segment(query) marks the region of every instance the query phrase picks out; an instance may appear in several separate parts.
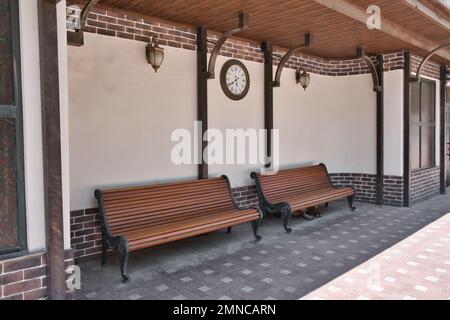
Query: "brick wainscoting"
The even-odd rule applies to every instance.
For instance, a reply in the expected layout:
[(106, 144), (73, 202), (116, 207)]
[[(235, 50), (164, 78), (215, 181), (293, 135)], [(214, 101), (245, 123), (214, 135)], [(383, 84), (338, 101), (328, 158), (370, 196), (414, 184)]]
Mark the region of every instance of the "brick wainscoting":
[[(0, 261), (0, 300), (38, 300), (47, 298), (47, 265), (45, 253), (37, 253), (21, 257), (9, 259), (4, 261)], [(73, 250), (66, 250), (65, 255), (65, 269), (74, 264)], [(67, 291), (66, 299), (74, 299), (74, 291)], [(67, 277), (71, 276), (67, 273)]]
[(411, 173), (411, 178), (410, 197), (411, 203), (416, 203), (427, 199), (431, 197), (440, 193), (440, 167), (435, 167), (433, 168), (415, 171)]
[[(334, 174), (330, 174), (331, 179), (334, 184), (339, 187), (353, 187), (356, 191), (356, 200), (374, 203), (376, 202), (376, 182), (377, 180), (376, 175), (370, 174), (348, 173), (336, 173)], [(387, 205), (401, 206), (403, 202), (403, 177), (397, 176), (384, 176), (384, 203)]]

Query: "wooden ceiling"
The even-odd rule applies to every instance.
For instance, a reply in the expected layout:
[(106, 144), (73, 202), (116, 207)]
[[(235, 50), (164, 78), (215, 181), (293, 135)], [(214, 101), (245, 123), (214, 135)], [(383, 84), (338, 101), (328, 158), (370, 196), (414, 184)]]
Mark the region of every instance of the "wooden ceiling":
[[(314, 33), (314, 46), (304, 52), (326, 58), (351, 57), (355, 56), (357, 46), (365, 46), (368, 53), (390, 52), (404, 49), (408, 49), (417, 54), (424, 55), (429, 52), (378, 30), (369, 30), (366, 25), (315, 2), (311, 0), (175, 0), (168, 1), (161, 0), (101, 0), (99, 4), (162, 19), (194, 26), (204, 25), (215, 31), (222, 32), (237, 24), (237, 13), (244, 11), (250, 14), (250, 29), (238, 36), (257, 41), (267, 40), (281, 47), (290, 48), (302, 43), (306, 32)], [(381, 7), (382, 13), (382, 19), (388, 19), (421, 36), (441, 44), (450, 42), (450, 31), (439, 24), (435, 23), (402, 0), (351, 0), (350, 2), (360, 7), (365, 11), (369, 5), (375, 4)], [(450, 60), (435, 56), (435, 61), (449, 64)], [(440, 2), (435, 0), (424, 0), (424, 2)], [(445, 9), (441, 9), (441, 16), (445, 13)]]
[(420, 1), (433, 10), (439, 15), (444, 17), (448, 20), (450, 20), (450, 3), (446, 5), (445, 3), (444, 5), (444, 0), (422, 0)]

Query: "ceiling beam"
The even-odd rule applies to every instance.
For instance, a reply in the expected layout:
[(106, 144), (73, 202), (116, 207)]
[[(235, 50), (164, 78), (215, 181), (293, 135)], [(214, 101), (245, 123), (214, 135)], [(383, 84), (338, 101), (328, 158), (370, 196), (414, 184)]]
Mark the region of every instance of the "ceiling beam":
[(450, 30), (450, 21), (446, 18), (433, 10), (419, 1), (420, 0), (403, 0), (407, 5), (417, 10), (423, 15), (435, 23), (447, 30)]
[[(424, 50), (430, 52), (443, 44), (428, 39), (413, 32), (396, 23), (382, 17), (381, 31), (416, 47)], [(345, 0), (313, 0), (313, 1), (360, 22), (364, 24), (367, 24), (368, 15), (365, 10)], [(447, 51), (441, 51), (436, 54), (450, 61), (450, 53)]]
[(433, 10), (438, 11), (438, 13), (442, 15), (448, 19), (450, 19), (450, 2), (447, 1), (449, 0), (421, 0), (424, 1), (426, 5), (431, 7)]

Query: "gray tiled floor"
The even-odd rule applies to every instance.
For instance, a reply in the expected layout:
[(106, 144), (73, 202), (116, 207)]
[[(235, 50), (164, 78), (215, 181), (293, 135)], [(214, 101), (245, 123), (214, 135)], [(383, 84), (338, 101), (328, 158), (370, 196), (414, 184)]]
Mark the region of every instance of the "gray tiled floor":
[(220, 232), (210, 234), (138, 252), (131, 255), (129, 264), (130, 282), (125, 285), (121, 283), (117, 259), (114, 255), (108, 258), (107, 266), (101, 267), (99, 261), (92, 261), (81, 265), (82, 273), (82, 290), (77, 293), (77, 299), (210, 299), (297, 299), (314, 290), (372, 257), (415, 232), (450, 211), (450, 196), (438, 196), (410, 208), (403, 208), (357, 203), (358, 210), (351, 214), (345, 202), (333, 202), (329, 208), (322, 208), (323, 217), (310, 222), (297, 218), (293, 218), (292, 225), (294, 229), (292, 234), (285, 234), (278, 219), (267, 219), (260, 230), (263, 240), (258, 243), (253, 242), (250, 225), (240, 226), (234, 229), (231, 235)]

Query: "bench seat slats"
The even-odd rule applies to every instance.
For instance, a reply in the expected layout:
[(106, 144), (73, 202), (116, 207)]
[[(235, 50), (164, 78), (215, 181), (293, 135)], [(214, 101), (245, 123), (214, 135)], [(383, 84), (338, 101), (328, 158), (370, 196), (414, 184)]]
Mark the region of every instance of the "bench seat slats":
[(250, 210), (243, 214), (238, 212), (234, 212), (208, 217), (207, 219), (203, 218), (184, 220), (159, 227), (154, 227), (142, 230), (126, 233), (130, 246), (130, 250), (133, 251), (140, 248), (142, 245), (149, 246), (160, 244), (162, 240), (173, 241), (182, 238), (183, 234), (190, 238), (193, 235), (203, 234), (209, 230), (227, 228), (225, 227), (233, 226), (259, 219), (259, 214), (254, 210)]
[[(216, 210), (212, 211), (207, 211), (205, 208), (201, 215), (196, 211), (180, 215), (178, 211), (175, 210), (169, 215), (166, 213), (165, 219), (162, 219), (156, 214), (150, 217), (141, 215), (137, 217), (132, 217), (128, 219), (117, 220), (113, 220), (114, 227), (111, 227), (111, 231), (115, 234), (122, 234), (130, 230), (134, 230), (144, 228), (151, 226), (159, 227), (173, 222), (177, 222), (181, 220), (187, 220), (191, 219), (198, 218), (206, 219), (211, 216), (219, 216), (222, 214)], [(130, 225), (131, 220), (134, 224)], [(236, 210), (231, 211), (236, 213)], [(241, 214), (243, 212), (238, 212)]]
[(331, 201), (347, 198), (351, 209), (354, 210), (352, 205), (355, 192), (353, 188), (337, 188), (333, 186), (330, 179), (325, 165), (322, 164), (318, 165), (283, 170), (269, 174), (262, 174), (252, 173), (251, 177), (256, 180), (256, 184), (260, 201), (260, 206), (263, 212), (277, 212), (282, 214), (285, 229), (289, 232), (292, 230), (286, 226), (293, 211), (303, 210), (320, 205), (325, 204)]
[[(187, 186), (183, 189), (178, 187), (172, 191), (167, 185), (163, 185), (162, 189), (150, 188), (135, 189), (129, 193), (125, 188), (122, 192), (116, 191), (112, 193), (105, 192), (104, 199), (112, 203), (120, 203), (125, 200), (131, 199), (135, 199), (137, 200), (142, 199), (146, 199), (150, 198), (157, 199), (161, 197), (171, 197), (179, 199), (204, 192), (207, 192), (212, 194), (216, 192), (219, 193), (224, 192), (224, 185), (211, 184), (209, 185), (200, 185), (194, 188), (191, 186)], [(214, 179), (216, 182), (218, 181)]]
[(346, 188), (338, 189), (328, 188), (330, 189), (321, 189), (319, 193), (317, 192), (308, 192), (308, 193), (285, 196), (270, 197), (269, 200), (276, 203), (281, 202), (286, 202), (290, 203), (294, 211), (303, 210), (316, 205), (321, 204), (332, 201), (337, 200), (350, 196), (354, 195), (354, 191), (350, 188)]

